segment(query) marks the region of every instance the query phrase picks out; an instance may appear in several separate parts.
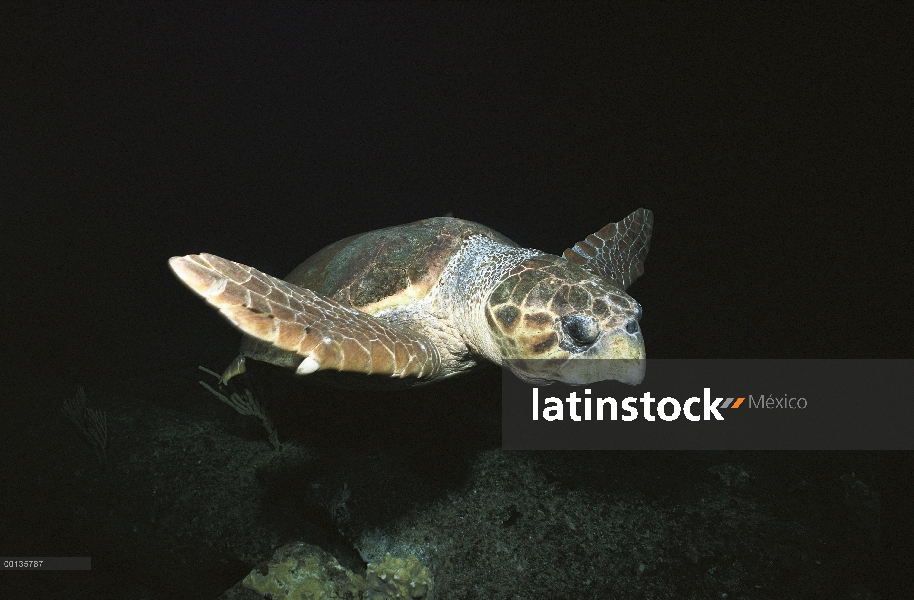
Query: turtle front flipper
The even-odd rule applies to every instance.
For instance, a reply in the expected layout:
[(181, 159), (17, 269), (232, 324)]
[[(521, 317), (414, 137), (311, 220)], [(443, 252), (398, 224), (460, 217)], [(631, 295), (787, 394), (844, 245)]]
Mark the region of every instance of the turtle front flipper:
[(611, 223), (563, 252), (565, 260), (579, 265), (599, 276), (615, 283), (625, 290), (644, 273), (644, 262), (648, 253), (653, 224), (653, 214), (649, 209), (640, 208), (618, 223)]
[[(402, 377), (432, 378), (440, 371), (440, 357), (433, 343), (420, 334), (380, 320), (311, 291), (265, 274), (253, 268), (209, 254), (172, 257), (169, 261), (171, 269), (189, 288), (202, 297), (245, 334), (269, 344), (280, 351), (265, 357), (252, 357), (295, 369), (298, 374), (308, 374), (320, 369), (327, 369)], [(230, 375), (243, 371), (243, 359), (234, 363), (226, 374)]]

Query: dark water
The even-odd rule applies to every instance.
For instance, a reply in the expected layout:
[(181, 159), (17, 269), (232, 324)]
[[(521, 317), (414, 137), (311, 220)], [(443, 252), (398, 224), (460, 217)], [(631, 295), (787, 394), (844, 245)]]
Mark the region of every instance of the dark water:
[[(209, 251), (277, 275), (326, 245), (354, 233), (448, 213), (482, 223), (523, 245), (555, 253), (643, 205), (655, 212), (654, 236), (644, 275), (629, 291), (645, 309), (641, 324), (649, 356), (661, 358), (910, 358), (906, 222), (902, 201), (910, 187), (904, 128), (904, 8), (838, 6), (826, 14), (768, 4), (720, 7), (460, 4), (168, 4), (57, 10), (40, 6), (9, 9), (5, 24), (0, 173), (6, 200), (0, 230), (4, 357), (0, 548), (6, 556), (92, 556), (91, 572), (7, 573), (4, 588), (20, 598), (216, 598), (290, 540), (317, 544), (355, 571), (382, 553), (420, 552), (436, 574), (440, 598), (894, 598), (912, 578), (910, 513), (900, 503), (910, 497), (911, 453), (509, 453), (500, 450), (499, 374), (496, 370), (406, 394), (330, 392), (310, 388), (268, 369), (247, 383), (266, 401), (284, 446), (277, 454), (258, 420), (238, 415), (199, 386), (199, 364), (219, 372), (237, 352), (237, 334), (180, 284), (166, 268), (169, 256)], [(80, 386), (107, 417), (106, 464), (58, 409)]]

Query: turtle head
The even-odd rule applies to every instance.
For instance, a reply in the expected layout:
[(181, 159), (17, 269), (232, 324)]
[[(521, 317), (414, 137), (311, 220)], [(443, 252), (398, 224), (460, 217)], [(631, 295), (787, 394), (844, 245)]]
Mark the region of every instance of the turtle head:
[(485, 312), (488, 329), (505, 365), (523, 380), (533, 383), (544, 384), (556, 381), (577, 385), (610, 379), (634, 385), (642, 381), (645, 370), (645, 348), (639, 325), (641, 306), (617, 285), (557, 256), (541, 255), (523, 262), (497, 284), (486, 301)]

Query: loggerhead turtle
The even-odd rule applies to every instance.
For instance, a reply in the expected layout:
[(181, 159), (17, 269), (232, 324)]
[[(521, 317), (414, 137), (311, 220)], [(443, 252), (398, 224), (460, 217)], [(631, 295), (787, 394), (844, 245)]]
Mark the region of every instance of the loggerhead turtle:
[(449, 217), (433, 218), (352, 236), (325, 247), (280, 280), (252, 268), (209, 254), (172, 257), (169, 267), (189, 287), (217, 309), (245, 335), (238, 358), (224, 371), (225, 380), (244, 371), (246, 357), (293, 369), (302, 376), (322, 369), (385, 375), (413, 385), (437, 381), (469, 370), (486, 360), (509, 368), (524, 381), (541, 384), (559, 381), (579, 385), (612, 378), (633, 385), (641, 382), (645, 369), (645, 347), (639, 325), (641, 306), (623, 291), (642, 274), (654, 220), (650, 210), (638, 209), (620, 222), (610, 224), (565, 251), (561, 257), (522, 247), (484, 225)]

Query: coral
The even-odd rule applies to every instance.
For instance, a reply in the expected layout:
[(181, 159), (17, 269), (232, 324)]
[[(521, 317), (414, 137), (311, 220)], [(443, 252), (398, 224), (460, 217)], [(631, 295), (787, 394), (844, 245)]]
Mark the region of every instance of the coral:
[(388, 553), (380, 563), (368, 565), (366, 576), (367, 591), (366, 600), (411, 599), (418, 599), (431, 600), (433, 596), (434, 584), (430, 571), (414, 555), (410, 555), (405, 558), (395, 558)]
[(301, 542), (297, 542), (282, 547), (275, 552), (269, 563), (258, 566), (242, 582), (244, 586), (264, 595), (268, 594), (275, 600), (285, 599), (292, 600), (359, 599), (363, 598), (365, 582), (362, 577), (341, 566), (333, 556), (318, 547)]
[(396, 599), (433, 600), (433, 579), (429, 570), (413, 554), (404, 558), (395, 558), (388, 553), (380, 563), (368, 565), (366, 577), (353, 573), (339, 564), (333, 556), (316, 546), (298, 542), (281, 547), (275, 552), (269, 563), (263, 563), (250, 572), (241, 583), (246, 587), (275, 600), (327, 600), (331, 599), (370, 600), (391, 600)]
[(104, 410), (87, 407), (85, 390), (79, 386), (76, 396), (65, 401), (61, 409), (62, 413), (71, 421), (81, 434), (92, 447), (102, 465), (107, 463), (106, 447), (107, 439), (107, 425), (106, 414)]
[[(229, 397), (202, 381), (197, 382), (223, 402), (235, 409), (239, 414), (249, 416), (257, 416), (262, 422), (264, 427), (268, 433), (269, 439), (275, 450), (279, 451), (281, 448), (276, 427), (271, 418), (267, 413), (264, 404), (258, 398), (254, 397), (250, 390), (244, 390), (245, 394), (244, 398), (237, 393), (233, 393)], [(225, 381), (216, 373), (200, 365), (199, 369), (219, 378), (221, 382)]]

